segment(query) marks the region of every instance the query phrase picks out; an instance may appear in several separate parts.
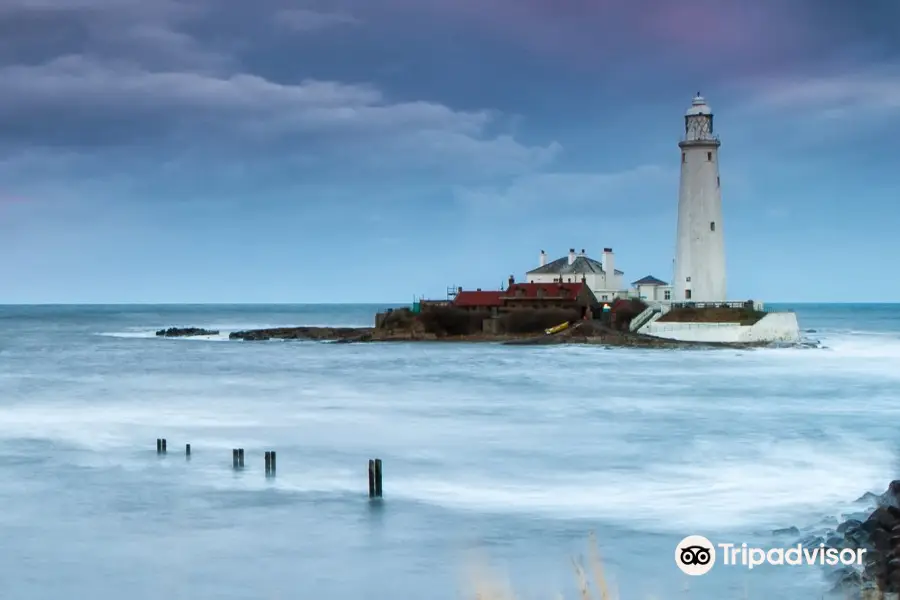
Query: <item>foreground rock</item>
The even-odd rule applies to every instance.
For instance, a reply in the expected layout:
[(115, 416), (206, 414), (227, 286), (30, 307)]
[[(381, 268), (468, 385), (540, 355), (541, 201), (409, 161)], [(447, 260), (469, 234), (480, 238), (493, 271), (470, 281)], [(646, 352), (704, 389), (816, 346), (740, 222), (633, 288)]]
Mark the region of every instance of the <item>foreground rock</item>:
[[(875, 507), (867, 517), (845, 519), (824, 541), (827, 547), (858, 549), (866, 549), (864, 570), (843, 569), (834, 576), (834, 592), (846, 593), (851, 592), (855, 593), (865, 589), (876, 589), (885, 594), (900, 592), (900, 480), (894, 480), (882, 495), (867, 494), (858, 500), (862, 503), (874, 503)], [(880, 598), (883, 596), (877, 595), (871, 597)]]
[(216, 330), (207, 330), (205, 329), (192, 327), (188, 328), (180, 328), (172, 327), (167, 329), (163, 329), (156, 332), (156, 336), (165, 337), (180, 337), (203, 336), (218, 335), (220, 332)]

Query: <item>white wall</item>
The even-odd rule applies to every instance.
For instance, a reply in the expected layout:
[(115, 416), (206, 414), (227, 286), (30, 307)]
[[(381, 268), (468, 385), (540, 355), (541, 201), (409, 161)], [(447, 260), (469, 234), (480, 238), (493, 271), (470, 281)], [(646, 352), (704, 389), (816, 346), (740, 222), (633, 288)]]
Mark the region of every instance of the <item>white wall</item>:
[[(672, 302), (672, 286), (648, 285), (639, 285), (630, 291), (632, 295), (651, 302)], [(669, 298), (664, 297), (666, 290), (670, 292)]]
[(736, 343), (771, 342), (797, 342), (800, 338), (799, 324), (795, 313), (790, 312), (769, 313), (752, 326), (743, 326), (738, 323), (699, 323), (653, 322), (639, 328), (639, 333), (657, 337), (682, 341)]
[[(679, 194), (675, 265), (673, 282), (674, 294), (673, 301), (687, 301), (685, 290), (690, 289), (692, 293), (689, 301), (700, 302), (723, 302), (727, 300), (723, 226), (718, 161), (718, 142), (694, 142), (694, 145), (684, 141)], [(715, 230), (710, 229), (713, 222)]]

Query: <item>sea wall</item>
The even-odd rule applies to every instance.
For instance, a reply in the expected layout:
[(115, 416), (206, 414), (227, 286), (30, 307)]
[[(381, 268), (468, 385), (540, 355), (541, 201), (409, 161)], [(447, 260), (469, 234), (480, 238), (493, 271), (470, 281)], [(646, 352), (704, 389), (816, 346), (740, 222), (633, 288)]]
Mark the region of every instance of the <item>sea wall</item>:
[(749, 326), (738, 323), (709, 323), (651, 322), (641, 327), (637, 333), (679, 341), (724, 343), (797, 342), (800, 338), (799, 324), (795, 312), (774, 312), (768, 314), (754, 324)]

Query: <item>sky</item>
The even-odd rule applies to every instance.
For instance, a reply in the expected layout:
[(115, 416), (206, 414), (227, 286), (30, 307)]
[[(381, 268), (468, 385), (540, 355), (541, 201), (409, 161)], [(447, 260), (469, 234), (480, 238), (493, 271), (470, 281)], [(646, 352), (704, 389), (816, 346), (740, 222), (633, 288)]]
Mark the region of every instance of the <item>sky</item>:
[(442, 298), (450, 286), (493, 288), (537, 266), (541, 249), (554, 259), (574, 248), (596, 258), (611, 246), (628, 282), (650, 274), (670, 282), (674, 250), (683, 113), (699, 90), (715, 111), (720, 155), (729, 297), (777, 302), (900, 301), (900, 279), (892, 274), (900, 248), (900, 147), (900, 4), (893, 0), (342, 0), (0, 0), (0, 303), (230, 303), (407, 302), (415, 296)]

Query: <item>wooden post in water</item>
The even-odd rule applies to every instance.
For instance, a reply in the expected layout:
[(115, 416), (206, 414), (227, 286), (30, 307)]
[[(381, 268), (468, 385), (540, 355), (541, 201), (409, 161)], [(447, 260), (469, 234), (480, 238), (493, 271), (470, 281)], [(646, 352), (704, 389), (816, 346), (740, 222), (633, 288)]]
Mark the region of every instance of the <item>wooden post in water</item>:
[(375, 458), (375, 495), (378, 499), (382, 497), (382, 463), (381, 459)]
[(271, 450), (270, 454), (271, 466), (271, 473), (274, 477), (276, 470), (276, 452)]
[(162, 453), (165, 454), (167, 453), (167, 443), (166, 439), (163, 438), (161, 441), (162, 441)]
[(162, 440), (161, 438), (157, 438), (156, 442), (157, 454), (161, 454), (162, 452)]
[(368, 464), (368, 486), (369, 498), (375, 498), (375, 462), (373, 459), (369, 459)]
[(185, 447), (185, 457), (189, 459), (191, 455), (191, 444), (189, 443), (187, 443)]
[(271, 471), (271, 452), (266, 450), (265, 455), (265, 472), (267, 476), (270, 475)]
[(239, 460), (238, 449), (233, 449), (233, 469), (237, 469), (239, 465)]
[(244, 450), (245, 449), (242, 448), (238, 449), (238, 453), (239, 467), (242, 468), (244, 467)]

